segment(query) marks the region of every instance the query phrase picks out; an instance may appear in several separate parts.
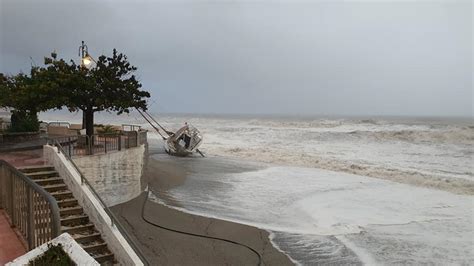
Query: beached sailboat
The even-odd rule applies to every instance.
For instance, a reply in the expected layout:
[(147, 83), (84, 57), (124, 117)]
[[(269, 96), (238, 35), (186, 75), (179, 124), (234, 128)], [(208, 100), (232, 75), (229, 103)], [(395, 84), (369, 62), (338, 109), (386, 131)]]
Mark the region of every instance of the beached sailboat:
[[(196, 152), (204, 157), (204, 155), (198, 148), (201, 144), (203, 140), (203, 137), (199, 130), (193, 126), (185, 123), (185, 125), (175, 132), (170, 131), (166, 129), (157, 122), (151, 115), (144, 111), (137, 110), (142, 116), (156, 131), (163, 139), (164, 143), (164, 147), (166, 152), (171, 155), (178, 156), (187, 156), (192, 154)], [(159, 129), (151, 122), (153, 121), (166, 134), (162, 134)]]
[(170, 137), (166, 138), (164, 142), (165, 150), (168, 154), (180, 156), (187, 156), (195, 152), (201, 153), (198, 148), (201, 145), (203, 138), (198, 129), (185, 123), (185, 126), (184, 126), (174, 133), (170, 134)]

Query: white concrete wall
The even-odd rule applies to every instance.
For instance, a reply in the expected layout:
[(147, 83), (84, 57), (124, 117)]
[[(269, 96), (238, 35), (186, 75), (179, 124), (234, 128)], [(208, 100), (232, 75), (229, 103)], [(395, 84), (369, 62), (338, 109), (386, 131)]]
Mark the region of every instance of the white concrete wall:
[(115, 257), (119, 264), (124, 265), (143, 265), (143, 264), (137, 255), (125, 239), (116, 226), (112, 226), (111, 220), (101, 204), (87, 185), (81, 183), (81, 178), (79, 173), (70, 161), (62, 154), (57, 152), (58, 151), (56, 147), (45, 145), (43, 149), (45, 161), (54, 166), (57, 171), (80, 204), (83, 208), (85, 213), (89, 216), (90, 221), (94, 224), (96, 228), (101, 234), (103, 238), (106, 242), (110, 250), (114, 253)]
[(112, 206), (118, 204), (129, 201), (141, 194), (141, 177), (145, 160), (145, 144), (135, 148), (126, 149), (105, 154), (79, 157), (74, 157), (73, 160), (83, 174), (89, 181), (108, 206)]

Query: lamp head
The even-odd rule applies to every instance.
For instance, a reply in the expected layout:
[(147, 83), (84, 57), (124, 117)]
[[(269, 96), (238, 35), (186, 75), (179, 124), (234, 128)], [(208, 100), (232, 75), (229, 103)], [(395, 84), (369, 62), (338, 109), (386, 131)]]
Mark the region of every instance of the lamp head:
[(88, 67), (92, 64), (93, 60), (91, 56), (88, 54), (86, 54), (82, 59), (82, 65), (86, 67)]

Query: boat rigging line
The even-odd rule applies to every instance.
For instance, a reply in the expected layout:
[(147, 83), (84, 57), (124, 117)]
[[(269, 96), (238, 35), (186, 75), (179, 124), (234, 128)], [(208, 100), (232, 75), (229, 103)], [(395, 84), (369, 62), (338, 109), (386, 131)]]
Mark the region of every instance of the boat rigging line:
[[(160, 130), (142, 113), (142, 111), (140, 111), (137, 107), (136, 109), (143, 118), (151, 125), (162, 138), (164, 140), (166, 140), (166, 137), (161, 134)], [(168, 136), (170, 135), (160, 124), (155, 121), (163, 130), (165, 132), (169, 135)], [(149, 115), (148, 113), (147, 115)]]
[(145, 114), (153, 121), (167, 134), (169, 135), (167, 136), (171, 136), (173, 133), (167, 130), (156, 121), (148, 112), (144, 111), (142, 112)]
[[(146, 191), (146, 196), (143, 203), (141, 212), (141, 216), (144, 221), (149, 224), (162, 229), (173, 232), (187, 235), (196, 237), (203, 238), (211, 239), (225, 242), (241, 246), (249, 250), (258, 256), (258, 266), (262, 266), (262, 255), (257, 251), (253, 248), (247, 245), (235, 241), (222, 238), (192, 233), (179, 230), (166, 227), (155, 223), (150, 221), (144, 216), (145, 206), (148, 201), (149, 193), (151, 189), (150, 189)], [(150, 188), (149, 185), (148, 188)]]

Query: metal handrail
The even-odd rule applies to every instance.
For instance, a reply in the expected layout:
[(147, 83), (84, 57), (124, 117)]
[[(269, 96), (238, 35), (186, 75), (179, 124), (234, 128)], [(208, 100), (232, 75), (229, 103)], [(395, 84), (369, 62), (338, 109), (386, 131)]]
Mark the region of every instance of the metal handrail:
[(61, 125), (66, 125), (67, 128), (69, 128), (71, 124), (69, 122), (63, 121), (54, 121), (50, 122), (47, 122), (48, 126), (49, 126), (53, 125), (51, 126), (64, 127)]
[[(0, 168), (7, 170), (26, 184), (30, 188), (37, 193), (48, 203), (51, 216), (51, 237), (47, 237), (36, 241), (35, 228), (36, 223), (35, 216), (35, 210), (41, 213), (41, 210), (36, 209), (38, 205), (30, 191), (24, 191), (27, 193), (26, 198), (27, 206), (26, 211), (29, 212), (25, 215), (26, 219), (27, 228), (21, 228), (25, 226), (19, 226), (22, 234), (26, 236), (28, 243), (28, 247), (30, 250), (58, 236), (59, 236), (61, 227), (59, 207), (55, 198), (43, 188), (33, 181), (23, 173), (7, 162), (3, 160), (0, 160)], [(10, 212), (13, 225), (16, 226), (25, 221), (16, 221), (13, 209), (15, 204), (22, 204), (15, 200), (13, 200), (14, 194), (12, 190), (11, 195), (10, 204), (12, 205), (7, 213)], [(1, 194), (8, 188), (2, 188), (5, 190), (0, 189), (0, 197), (1, 195), (0, 207), (5, 208), (3, 200), (4, 195)], [(11, 186), (13, 191), (13, 180), (11, 180)], [(19, 211), (25, 211), (24, 209)], [(40, 222), (44, 224), (44, 221)]]
[[(135, 128), (138, 128), (138, 130), (141, 130), (141, 127), (143, 126), (131, 124), (122, 124), (122, 130), (125, 131), (136, 131)], [(128, 127), (131, 129), (129, 130), (125, 130), (126, 127)]]
[(59, 142), (70, 157), (77, 155), (82, 156), (100, 154), (137, 147), (145, 143), (146, 135), (147, 130), (141, 130), (139, 131), (125, 131), (121, 133), (108, 133), (94, 134), (90, 136), (85, 135), (67, 136), (46, 137), (46, 139), (50, 142), (55, 139)]
[(93, 187), (79, 169), (79, 168), (74, 162), (70, 156), (65, 152), (60, 142), (56, 139), (49, 139), (55, 143), (53, 143), (58, 149), (58, 153), (62, 153), (72, 165), (79, 174), (81, 178), (81, 184), (86, 184), (94, 195), (99, 201), (105, 211), (111, 220), (111, 225), (116, 227), (121, 233), (125, 238), (135, 252), (145, 265), (150, 265), (146, 259), (143, 253), (118, 220), (117, 218), (110, 209), (105, 203)]

